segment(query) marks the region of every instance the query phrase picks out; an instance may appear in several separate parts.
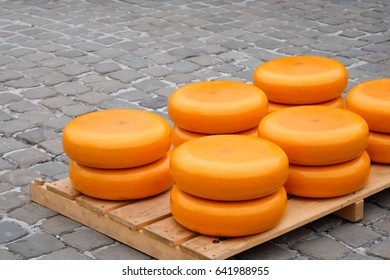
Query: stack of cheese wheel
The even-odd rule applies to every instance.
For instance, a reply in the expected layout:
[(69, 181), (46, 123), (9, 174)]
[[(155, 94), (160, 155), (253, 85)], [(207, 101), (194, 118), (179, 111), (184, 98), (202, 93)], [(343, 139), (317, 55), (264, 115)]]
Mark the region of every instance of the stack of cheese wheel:
[(390, 78), (386, 78), (364, 82), (352, 88), (348, 94), (346, 99), (347, 103), (347, 109), (356, 113), (363, 117), (368, 124), (370, 130), (367, 151), (372, 161), (377, 163), (390, 164)]
[(341, 95), (347, 86), (348, 80), (348, 73), (345, 67), (339, 62), (330, 58), (315, 56), (295, 56), (291, 57), (287, 57), (271, 60), (262, 64), (255, 69), (253, 79), (253, 84), (263, 90), (267, 96), (269, 101), (269, 112), (273, 112), (280, 109), (293, 106), (308, 105), (318, 105), (344, 108), (344, 99)]
[(203, 136), (219, 134), (238, 134), (249, 135), (257, 137), (257, 127), (261, 119), (267, 114), (268, 108), (268, 101), (266, 96), (263, 91), (252, 85), (241, 82), (231, 81), (204, 81), (186, 85), (174, 91), (168, 101), (168, 111), (170, 118), (174, 124), (172, 131), (172, 145), (174, 149), (181, 144), (191, 139), (198, 138)]
[(173, 151), (171, 161), (171, 172), (175, 185), (171, 192), (171, 211), (175, 220), (184, 227), (199, 233), (214, 236), (243, 236), (262, 232), (276, 225), (284, 216), (287, 205), (287, 199), (286, 192), (283, 186), (288, 176), (288, 158), (284, 151), (274, 143), (255, 137), (229, 134), (231, 135), (213, 135), (192, 139), (182, 144)]
[(169, 171), (171, 135), (169, 123), (161, 117), (153, 113), (139, 110), (125, 109), (113, 109), (89, 113), (78, 117), (69, 122), (65, 127), (62, 136), (64, 151), (71, 160), (69, 167), (69, 176), (75, 188), (86, 195), (104, 200), (127, 200), (144, 198), (158, 194), (168, 189), (173, 183)]
[(363, 187), (369, 177), (370, 169), (370, 159), (366, 151), (368, 139), (368, 125), (362, 117), (348, 110), (326, 106), (298, 106), (288, 108), (271, 113), (262, 120), (259, 126), (259, 137), (270, 141), (281, 147), (286, 153), (289, 159), (289, 175), (285, 187), (289, 194), (303, 197), (318, 198), (326, 198), (340, 196), (353, 192)]

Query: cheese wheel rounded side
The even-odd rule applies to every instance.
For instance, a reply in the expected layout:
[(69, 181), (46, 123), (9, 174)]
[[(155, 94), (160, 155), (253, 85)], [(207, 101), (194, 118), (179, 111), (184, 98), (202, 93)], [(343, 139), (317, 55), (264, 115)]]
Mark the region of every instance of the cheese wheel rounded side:
[(69, 170), (69, 176), (74, 187), (82, 193), (95, 198), (107, 200), (128, 200), (146, 198), (166, 191), (173, 183), (169, 169), (170, 156), (168, 152), (164, 157), (152, 163), (139, 167), (135, 167), (127, 169), (100, 169), (84, 166), (79, 164), (74, 161), (70, 161)]
[(208, 199), (228, 201), (233, 201), (253, 199), (268, 195), (282, 186), (286, 180), (288, 175), (288, 160), (284, 151), (276, 145), (268, 141), (256, 137), (237, 135), (214, 135), (197, 138), (189, 141), (182, 144), (173, 151), (170, 166), (172, 176), (175, 183), (180, 189), (192, 195)]
[[(328, 106), (340, 108), (345, 108), (345, 101), (343, 97), (341, 96), (337, 97), (337, 98), (324, 102), (312, 104), (313, 105), (324, 106)], [(268, 102), (268, 112), (271, 113), (278, 110), (296, 106), (302, 106), (301, 104), (295, 105), (297, 104), (285, 104), (272, 102)]]
[(290, 104), (312, 104), (327, 101), (336, 98), (341, 95), (347, 86), (348, 80), (348, 73), (344, 65), (334, 59), (317, 56), (290, 56), (271, 60), (262, 64), (255, 69), (253, 77), (253, 84), (263, 90), (271, 102)]
[(365, 151), (361, 155), (354, 159), (343, 163), (333, 165), (319, 166), (306, 166), (290, 164), (290, 170), (288, 178), (285, 184), (285, 188), (288, 194), (302, 197), (315, 198), (328, 198), (342, 196), (356, 191), (364, 186), (368, 179), (370, 172), (370, 158)]
[(161, 158), (169, 151), (171, 144), (171, 129), (169, 124), (166, 120), (154, 113), (139, 110), (127, 109), (114, 109), (98, 111), (79, 116), (68, 123), (63, 130), (62, 139), (64, 151), (71, 159), (83, 165), (97, 168), (110, 169), (128, 168), (139, 166), (153, 162)]
[(368, 128), (367, 124), (362, 117), (352, 112), (343, 109), (326, 106), (296, 106), (273, 112), (267, 115), (261, 122), (259, 126), (259, 136), (278, 145), (286, 152), (290, 163), (302, 165), (327, 165), (341, 163), (352, 159), (358, 156), (366, 149), (368, 140)]
[[(175, 125), (173, 125), (172, 130), (172, 144), (173, 148), (175, 148), (184, 143), (190, 140), (201, 137), (207, 136), (211, 136), (213, 134), (207, 134), (194, 132), (183, 129)], [(256, 137), (258, 136), (258, 130), (256, 125), (254, 128), (247, 130), (235, 133), (231, 133), (231, 134), (244, 135)]]
[(252, 85), (241, 82), (231, 81), (205, 81), (188, 84), (174, 91), (168, 100), (168, 111), (170, 118), (178, 127), (194, 132), (209, 134), (214, 134), (233, 133), (250, 129), (258, 125), (261, 119), (267, 114), (268, 108), (268, 101), (266, 96), (262, 90)]
[(390, 133), (390, 78), (373, 80), (361, 83), (352, 88), (347, 95), (346, 100), (346, 108), (358, 114), (364, 118), (368, 124), (370, 130), (383, 133)]
[(231, 202), (210, 200), (201, 198), (188, 194), (174, 186), (171, 192), (170, 203), (171, 211), (174, 218), (179, 224), (186, 228), (199, 233), (212, 236), (234, 237), (251, 235), (265, 231), (273, 227), (279, 223), (285, 215), (287, 207), (287, 197), (285, 189), (282, 187), (270, 195), (257, 199), (252, 200)]
[(369, 135), (368, 145), (366, 150), (370, 157), (372, 162), (387, 164), (390, 164), (390, 134), (380, 133), (379, 133), (371, 131), (370, 130)]

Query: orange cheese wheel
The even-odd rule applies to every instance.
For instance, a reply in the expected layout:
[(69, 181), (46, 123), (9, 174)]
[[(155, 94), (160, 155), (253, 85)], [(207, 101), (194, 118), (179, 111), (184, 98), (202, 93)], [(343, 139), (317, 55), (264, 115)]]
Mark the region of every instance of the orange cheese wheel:
[(252, 85), (241, 82), (231, 81), (204, 81), (186, 85), (174, 91), (168, 100), (168, 112), (171, 120), (180, 128), (199, 133), (214, 134), (233, 133), (250, 129), (258, 125), (260, 121), (267, 113), (268, 101), (266, 95), (258, 88)]
[(250, 235), (265, 231), (273, 227), (281, 221), (285, 214), (287, 207), (287, 197), (285, 189), (282, 187), (270, 195), (257, 199), (242, 201), (218, 201), (205, 199), (190, 195), (180, 190), (178, 187), (174, 186), (171, 192), (170, 201), (170, 206), (172, 215), (177, 222), (184, 227), (191, 230), (202, 234), (214, 236), (224, 236), (229, 237)]
[(170, 153), (168, 153), (160, 159), (152, 163), (138, 167), (123, 169), (101, 169), (84, 166), (79, 164), (74, 161), (70, 161), (69, 170), (69, 176), (75, 188), (86, 195), (100, 199), (111, 200), (129, 200), (149, 197), (160, 193), (168, 189), (173, 184), (169, 169)]
[[(324, 106), (328, 106), (340, 108), (345, 108), (345, 101), (343, 97), (341, 96), (340, 96), (336, 98), (328, 101), (314, 104), (312, 105)], [(271, 113), (278, 110), (295, 106), (303, 106), (301, 105), (284, 104), (280, 103), (270, 102), (269, 101), (268, 112)]]
[(371, 131), (369, 132), (369, 136), (368, 145), (366, 151), (367, 151), (371, 159), (371, 161), (379, 163), (390, 164), (390, 134), (380, 133), (379, 133)]
[[(175, 125), (172, 128), (172, 144), (173, 148), (177, 147), (181, 144), (190, 140), (201, 137), (213, 135), (211, 134), (206, 134), (193, 132), (182, 129)], [(231, 134), (244, 135), (256, 137), (258, 136), (258, 126), (254, 127), (254, 128), (240, 132), (234, 133)]]
[(315, 198), (327, 198), (345, 195), (353, 192), (363, 187), (367, 181), (370, 173), (370, 159), (366, 151), (361, 155), (354, 159), (343, 163), (333, 165), (319, 166), (306, 166), (290, 164), (289, 175), (285, 187), (288, 194), (304, 197)]
[(346, 68), (339, 62), (330, 58), (315, 56), (294, 56), (292, 57), (287, 57), (271, 60), (262, 64), (255, 69), (253, 79), (253, 84), (264, 91), (271, 102), (290, 104), (310, 104), (322, 102), (333, 99), (341, 95), (347, 86), (348, 80), (348, 74)]
[(383, 133), (390, 133), (390, 78), (382, 79), (364, 82), (352, 88), (349, 92), (346, 98), (346, 108), (358, 114), (364, 118), (368, 124), (370, 130)]
[(237, 135), (214, 135), (197, 138), (189, 141), (182, 144), (173, 151), (170, 167), (172, 176), (175, 183), (180, 189), (192, 195), (208, 199), (228, 201), (232, 201), (252, 199), (264, 196), (273, 192), (282, 186), (286, 180), (288, 175), (288, 160), (286, 155), (282, 149), (276, 145), (268, 141), (256, 137)]
[(358, 156), (366, 149), (368, 140), (368, 128), (367, 124), (362, 117), (348, 110), (326, 106), (298, 106), (276, 111), (267, 115), (261, 122), (259, 126), (259, 137), (270, 141), (278, 145), (286, 152), (290, 163), (304, 165), (324, 165), (341, 163), (352, 159)]
[(169, 123), (161, 117), (153, 113), (139, 110), (125, 109), (113, 109), (89, 113), (78, 117), (69, 122), (64, 128), (62, 137), (64, 152), (73, 160), (83, 165), (98, 168), (116, 169), (121, 168), (128, 168), (147, 164), (157, 160), (164, 156), (170, 148), (171, 144), (171, 129)]

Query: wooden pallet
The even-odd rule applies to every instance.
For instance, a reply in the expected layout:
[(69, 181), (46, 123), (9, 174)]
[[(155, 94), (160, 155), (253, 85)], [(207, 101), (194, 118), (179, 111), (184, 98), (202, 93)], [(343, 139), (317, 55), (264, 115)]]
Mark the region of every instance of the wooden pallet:
[(33, 201), (51, 209), (149, 255), (158, 259), (225, 259), (279, 236), (327, 215), (332, 213), (352, 221), (359, 221), (363, 216), (363, 199), (390, 187), (390, 165), (372, 164), (371, 173), (368, 183), (359, 191), (342, 197), (327, 199), (307, 199), (295, 197), (289, 197), (287, 213), (281, 222), (273, 228), (265, 232), (247, 237), (223, 238), (201, 235), (188, 230), (177, 224), (171, 215), (169, 204), (169, 191), (154, 197), (136, 201), (104, 201), (85, 196), (73, 188), (69, 178), (47, 184), (41, 179), (35, 179), (30, 184), (30, 193)]

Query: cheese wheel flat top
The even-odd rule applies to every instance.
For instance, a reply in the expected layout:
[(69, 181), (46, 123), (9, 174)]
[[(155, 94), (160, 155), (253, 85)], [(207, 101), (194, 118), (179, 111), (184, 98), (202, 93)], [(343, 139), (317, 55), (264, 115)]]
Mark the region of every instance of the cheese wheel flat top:
[(362, 116), (368, 123), (370, 130), (385, 133), (390, 133), (390, 78), (373, 80), (361, 83), (351, 89), (347, 95), (346, 101), (347, 105), (347, 109), (352, 111)]
[(384, 133), (378, 133), (370, 130), (369, 135), (368, 145), (366, 150), (370, 157), (373, 162), (381, 163), (386, 164), (390, 164), (390, 134)]
[(241, 82), (229, 81), (207, 81), (203, 82), (198, 82), (186, 85), (173, 92), (168, 101), (168, 111), (171, 121), (181, 128), (195, 132), (212, 134), (223, 133), (232, 133), (249, 129), (257, 126), (262, 118), (267, 112), (268, 101), (266, 96), (263, 91), (252, 85)]
[(261, 122), (259, 126), (259, 137), (266, 139), (280, 146), (286, 153), (289, 159), (290, 163), (306, 165), (323, 165), (340, 163), (354, 158), (361, 154), (367, 146), (368, 136), (368, 128), (367, 124), (362, 117), (352, 112), (343, 109), (326, 106), (298, 106), (279, 110), (267, 115)]
[(69, 122), (64, 128), (62, 138), (65, 153), (72, 159), (83, 165), (100, 168), (127, 168), (147, 164), (160, 158), (169, 150), (171, 142), (171, 133), (169, 123), (159, 116), (153, 113), (139, 110), (125, 109), (113, 109), (89, 113), (78, 117)]
[(278, 224), (285, 214), (287, 207), (287, 197), (285, 189), (282, 187), (270, 195), (257, 199), (242, 201), (227, 202), (204, 199), (188, 194), (181, 190), (175, 185), (171, 192), (170, 206), (172, 214), (175, 220), (184, 227), (199, 233), (214, 236), (244, 236), (262, 232)]
[(103, 169), (93, 168), (81, 165), (73, 161), (70, 161), (69, 170), (69, 176), (74, 187), (86, 195), (100, 199), (111, 200), (128, 200), (144, 198), (152, 196), (167, 190), (173, 184), (169, 169), (170, 153), (168, 153), (160, 159), (152, 163), (141, 166), (125, 169)]
[(353, 192), (363, 187), (367, 181), (370, 173), (371, 162), (367, 152), (364, 152), (356, 158), (349, 161), (334, 165), (316, 166), (306, 166), (290, 164), (288, 178), (285, 184), (285, 188), (288, 194), (304, 197), (317, 198), (327, 198), (345, 195)]
[(333, 59), (319, 56), (292, 56), (271, 60), (262, 64), (255, 69), (253, 80), (253, 84), (263, 90), (266, 94), (269, 100), (273, 102), (289, 104), (310, 104), (322, 102), (333, 99), (341, 95), (347, 86), (348, 80), (348, 73), (345, 67), (339, 62)]
[(282, 186), (287, 178), (288, 172), (288, 160), (284, 151), (276, 145), (268, 141), (256, 137), (237, 135), (215, 135), (197, 138), (186, 142), (182, 144), (173, 151), (171, 162), (171, 171), (174, 182), (181, 189), (193, 195), (209, 199), (222, 200), (240, 200), (257, 198), (271, 193)]

